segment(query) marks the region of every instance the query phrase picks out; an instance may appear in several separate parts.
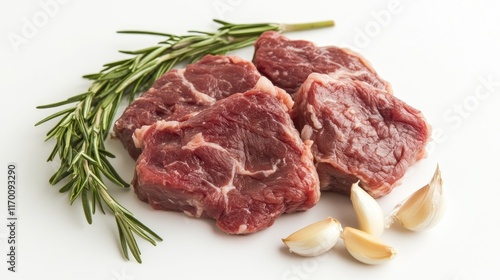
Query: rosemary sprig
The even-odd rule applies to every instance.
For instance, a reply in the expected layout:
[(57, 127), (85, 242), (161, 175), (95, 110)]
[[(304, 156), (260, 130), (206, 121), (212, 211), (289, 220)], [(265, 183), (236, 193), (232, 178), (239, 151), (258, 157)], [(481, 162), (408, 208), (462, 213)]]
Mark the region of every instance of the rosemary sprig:
[(117, 202), (109, 193), (105, 179), (118, 186), (125, 188), (129, 187), (109, 162), (108, 158), (114, 158), (113, 154), (106, 150), (105, 141), (112, 126), (113, 120), (122, 99), (127, 96), (131, 102), (137, 94), (150, 87), (155, 80), (181, 62), (192, 63), (207, 54), (222, 54), (251, 45), (263, 32), (273, 30), (279, 32), (286, 32), (334, 26), (333, 21), (326, 21), (298, 24), (258, 23), (254, 24), (234, 24), (219, 20), (213, 20), (221, 26), (214, 32), (190, 31), (188, 35), (178, 36), (173, 34), (143, 31), (119, 31), (119, 33), (152, 35), (165, 37), (157, 45), (139, 50), (121, 52), (133, 57), (105, 64), (100, 72), (83, 76), (93, 82), (86, 92), (71, 97), (63, 101), (36, 107), (40, 109), (59, 107), (74, 104), (37, 122), (37, 126), (50, 120), (59, 119), (55, 126), (47, 132), (46, 140), (55, 139), (55, 146), (48, 158), (49, 162), (58, 157), (60, 161), (60, 167), (48, 181), (53, 185), (66, 181), (59, 191), (69, 193), (70, 205), (80, 197), (86, 219), (90, 225), (97, 207), (105, 214), (104, 203), (115, 216), (122, 250), (125, 258), (129, 259), (128, 254), (129, 250), (137, 261), (141, 262), (140, 251), (134, 236), (137, 235), (154, 245), (162, 239), (154, 232), (135, 218), (133, 214)]

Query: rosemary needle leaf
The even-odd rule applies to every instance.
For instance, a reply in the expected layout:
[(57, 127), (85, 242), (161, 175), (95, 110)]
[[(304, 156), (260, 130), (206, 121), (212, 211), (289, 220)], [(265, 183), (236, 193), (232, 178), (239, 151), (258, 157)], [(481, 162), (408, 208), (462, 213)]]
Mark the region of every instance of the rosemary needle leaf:
[[(55, 113), (41, 120), (34, 125), (37, 126), (48, 121), (58, 117), (62, 115), (66, 114), (74, 110), (74, 108), (69, 108)], [(36, 107), (39, 108), (40, 110), (40, 107)]]
[[(115, 218), (119, 233), (119, 238), (122, 250), (123, 256), (124, 254), (125, 259), (129, 260), (128, 249), (127, 243), (125, 239), (124, 232), (123, 224), (119, 221), (118, 215), (115, 214)], [(141, 261), (138, 262), (141, 263)]]
[[(156, 239), (160, 241), (162, 241), (162, 238), (155, 233), (150, 229), (138, 220), (133, 216), (129, 214), (125, 214), (130, 221), (132, 221), (133, 226), (134, 225), (141, 230), (143, 230), (147, 232)], [(153, 239), (150, 239), (150, 244), (151, 242), (154, 246), (156, 244)]]
[(37, 106), (36, 108), (39, 109), (44, 109), (58, 107), (64, 105), (73, 103), (78, 102), (84, 99), (88, 94), (88, 92), (85, 92), (71, 97), (63, 101), (58, 102), (44, 105)]
[[(213, 21), (223, 26), (221, 27), (231, 26), (236, 25), (219, 19), (213, 19)], [(249, 23), (248, 25), (250, 25)]]
[(104, 215), (105, 213), (104, 207), (103, 207), (101, 198), (98, 193), (97, 190), (93, 189), (92, 190), (92, 196), (93, 210), (93, 214), (95, 214), (96, 206), (97, 204), (99, 207), (99, 208)]
[(127, 97), (129, 103), (144, 90), (148, 88), (162, 75), (180, 63), (192, 63), (207, 54), (222, 54), (251, 45), (261, 33), (271, 30), (282, 32), (320, 28), (333, 26), (333, 21), (323, 21), (310, 23), (288, 24), (268, 23), (236, 24), (214, 19), (215, 23), (221, 25), (215, 32), (189, 31), (187, 35), (180, 36), (161, 32), (124, 30), (117, 33), (163, 36), (163, 40), (156, 45), (133, 51), (119, 51), (131, 57), (105, 64), (99, 72), (85, 75), (82, 77), (91, 81), (88, 91), (72, 96), (65, 100), (36, 107), (40, 109), (54, 108), (75, 103), (73, 107), (63, 109), (37, 122), (36, 126), (58, 118), (57, 124), (46, 133), (46, 139), (55, 141), (54, 148), (47, 159), (52, 162), (58, 155), (60, 162), (60, 167), (49, 179), (50, 184), (55, 185), (65, 179), (69, 179), (58, 192), (64, 193), (69, 192), (70, 205), (80, 196), (86, 220), (90, 223), (97, 206), (105, 213), (104, 204), (115, 216), (123, 256), (128, 260), (130, 251), (136, 260), (141, 263), (140, 252), (135, 235), (154, 245), (162, 238), (134, 217), (132, 213), (116, 201), (108, 191), (106, 182), (122, 187), (130, 186), (116, 171), (107, 158), (115, 157), (106, 150), (105, 143), (122, 99)]
[(101, 74), (100, 73), (97, 73), (93, 74), (89, 74), (82, 76), (83, 78), (91, 80), (98, 80), (96, 79), (101, 78)]
[(73, 188), (71, 190), (70, 201), (71, 205), (80, 195), (84, 190), (86, 187), (88, 183), (88, 178), (85, 178), (84, 182), (80, 182), (83, 181), (79, 178), (75, 179)]
[(67, 164), (62, 163), (59, 169), (50, 177), (49, 182), (53, 185), (54, 185), (58, 183), (63, 179), (67, 177), (72, 174), (71, 169), (70, 169), (65, 165)]
[(98, 166), (101, 172), (114, 183), (119, 186), (125, 188), (131, 187), (130, 186), (130, 184), (123, 180), (116, 171), (106, 157), (102, 157), (102, 165)]
[[(119, 66), (126, 64), (131, 60), (129, 59), (125, 59), (121, 60), (104, 64), (103, 67), (105, 68), (100, 72), (104, 72), (108, 69), (111, 69), (112, 67)], [(100, 76), (100, 73), (96, 73), (98, 74), (91, 74), (82, 76), (84, 77), (84, 78), (88, 76), (95, 75), (98, 77)]]
[(61, 188), (59, 190), (60, 193), (64, 193), (70, 190), (73, 186), (73, 182), (71, 181), (68, 182)]
[(123, 50), (119, 51), (120, 53), (132, 55), (147, 54), (152, 52), (159, 48), (158, 46), (153, 46), (151, 47), (150, 47), (138, 50), (133, 51), (129, 51)]
[(102, 74), (93, 76), (90, 76), (90, 79), (95, 80), (103, 81), (108, 80), (112, 80), (120, 78), (125, 76), (129, 73), (128, 69), (120, 69), (122, 70), (109, 72), (103, 75)]
[(106, 150), (102, 149), (99, 150), (99, 151), (103, 156), (103, 158), (107, 158), (105, 157), (112, 158), (116, 158), (116, 156), (110, 152)]
[(86, 189), (84, 189), (81, 194), (81, 198), (85, 216), (88, 223), (91, 224), (92, 224), (92, 213), (89, 202), (88, 196), (87, 194), (88, 190)]
[(158, 32), (146, 31), (123, 30), (121, 31), (117, 31), (117, 33), (126, 34), (133, 34), (150, 35), (154, 35), (170, 37), (178, 37), (176, 36), (171, 34)]
[[(119, 226), (122, 230), (121, 240), (122, 248), (124, 248), (127, 252), (126, 248), (128, 247), (132, 253), (132, 254), (136, 260), (140, 263), (142, 263), (142, 261), (140, 257), (140, 251), (136, 241), (133, 235), (133, 233), (130, 227), (130, 222), (125, 219), (122, 212), (119, 212), (115, 214), (116, 219)], [(128, 254), (126, 254), (126, 258), (128, 258)]]

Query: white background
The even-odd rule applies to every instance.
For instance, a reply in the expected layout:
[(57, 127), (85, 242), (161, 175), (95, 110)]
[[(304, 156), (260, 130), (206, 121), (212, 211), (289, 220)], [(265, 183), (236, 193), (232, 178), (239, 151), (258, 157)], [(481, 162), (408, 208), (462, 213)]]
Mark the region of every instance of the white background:
[[(490, 279), (499, 278), (498, 255), (500, 248), (500, 189), (497, 176), (500, 165), (500, 73), (499, 68), (500, 22), (498, 1), (431, 1), (427, 0), (331, 1), (208, 0), (204, 1), (117, 1), (31, 0), (27, 1), (2, 1), (0, 9), (0, 73), (2, 137), (1, 154), (2, 177), (6, 178), (7, 162), (18, 163), (18, 273), (7, 272), (6, 179), (0, 181), (0, 279), (36, 279), (47, 276), (53, 279), (91, 279), (122, 280), (163, 278), (178, 279), (429, 279), (445, 280)], [(410, 233), (396, 227), (386, 231), (381, 238), (399, 250), (399, 256), (391, 262), (380, 266), (367, 266), (353, 260), (340, 242), (331, 252), (316, 258), (302, 258), (289, 254), (279, 240), (301, 227), (329, 216), (339, 219), (343, 225), (356, 226), (349, 199), (333, 194), (324, 194), (318, 205), (307, 212), (283, 216), (271, 228), (249, 236), (228, 236), (218, 231), (211, 221), (191, 219), (181, 214), (156, 211), (137, 199), (132, 191), (124, 191), (111, 187), (111, 192), (142, 221), (165, 239), (155, 247), (139, 239), (144, 264), (124, 260), (120, 252), (113, 215), (96, 214), (92, 226), (86, 223), (79, 201), (69, 207), (68, 196), (57, 192), (60, 186), (53, 187), (46, 183), (59, 164), (45, 161), (55, 143), (44, 141), (44, 135), (51, 128), (50, 124), (34, 128), (34, 123), (56, 110), (36, 110), (35, 106), (61, 100), (84, 91), (90, 84), (80, 76), (99, 71), (102, 64), (123, 58), (117, 51), (121, 49), (136, 49), (156, 43), (156, 37), (115, 34), (116, 30), (135, 29), (184, 34), (189, 30), (215, 30), (212, 17), (240, 23), (261, 22), (300, 22), (333, 19), (337, 22), (334, 28), (286, 34), (289, 38), (310, 40), (320, 45), (337, 45), (352, 48), (364, 55), (384, 79), (392, 83), (395, 95), (422, 111), (434, 128), (434, 140), (429, 146), (429, 156), (409, 169), (402, 186), (378, 201), (387, 214), (395, 204), (428, 181), (437, 163), (441, 166), (449, 201), (447, 212), (441, 223), (426, 233)], [(126, 180), (131, 178), (133, 163), (117, 141), (109, 141), (108, 146), (117, 156), (115, 165)], [(252, 55), (252, 47), (235, 53), (249, 59)], [(23, 37), (21, 44), (11, 38)]]

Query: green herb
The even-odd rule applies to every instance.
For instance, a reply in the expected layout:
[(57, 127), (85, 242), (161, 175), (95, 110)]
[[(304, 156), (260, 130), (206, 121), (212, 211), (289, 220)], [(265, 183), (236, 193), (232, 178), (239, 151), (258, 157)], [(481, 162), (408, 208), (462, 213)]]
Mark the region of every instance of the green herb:
[(110, 194), (104, 179), (123, 188), (129, 187), (107, 159), (115, 157), (105, 148), (105, 141), (112, 126), (113, 120), (122, 99), (127, 96), (131, 102), (136, 95), (150, 87), (155, 80), (181, 62), (192, 63), (207, 54), (222, 54), (251, 45), (263, 32), (272, 30), (282, 32), (313, 29), (334, 26), (333, 21), (327, 21), (299, 24), (260, 23), (256, 24), (234, 24), (219, 20), (213, 20), (222, 26), (215, 32), (190, 31), (188, 35), (180, 36), (164, 33), (141, 31), (122, 31), (118, 33), (157, 35), (166, 38), (154, 46), (134, 51), (120, 51), (133, 57), (106, 64), (100, 72), (83, 76), (93, 82), (87, 91), (63, 101), (37, 107), (41, 109), (58, 107), (73, 104), (73, 105), (47, 117), (35, 125), (39, 125), (53, 119), (59, 119), (56, 125), (48, 131), (46, 140), (55, 139), (55, 146), (47, 161), (53, 161), (57, 156), (60, 161), (60, 167), (49, 180), (51, 185), (63, 184), (59, 192), (68, 192), (71, 205), (80, 197), (86, 219), (90, 225), (97, 207), (105, 214), (104, 203), (115, 216), (121, 245), (124, 256), (127, 260), (129, 250), (137, 261), (141, 263), (140, 252), (135, 237), (137, 235), (154, 245), (163, 239), (135, 218), (132, 213), (118, 203)]

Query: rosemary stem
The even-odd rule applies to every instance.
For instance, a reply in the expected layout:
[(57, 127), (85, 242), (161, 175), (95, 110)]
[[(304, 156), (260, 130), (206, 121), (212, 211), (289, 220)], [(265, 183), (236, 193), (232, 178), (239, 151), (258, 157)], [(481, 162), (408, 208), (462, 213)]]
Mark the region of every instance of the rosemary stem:
[(281, 32), (285, 32), (300, 31), (307, 30), (323, 28), (329, 27), (333, 27), (336, 23), (332, 20), (329, 20), (325, 21), (312, 22), (304, 23), (283, 24), (280, 25)]

